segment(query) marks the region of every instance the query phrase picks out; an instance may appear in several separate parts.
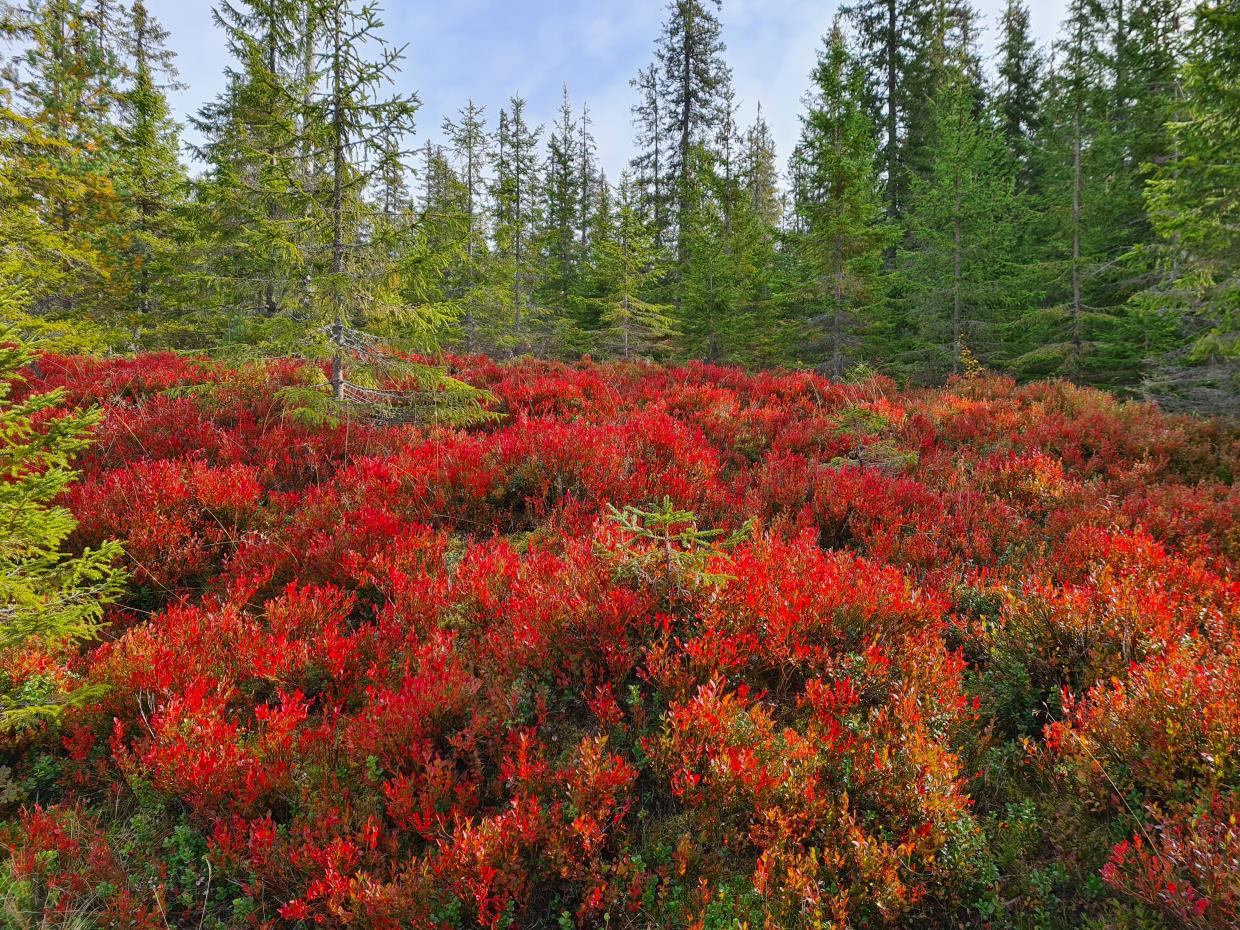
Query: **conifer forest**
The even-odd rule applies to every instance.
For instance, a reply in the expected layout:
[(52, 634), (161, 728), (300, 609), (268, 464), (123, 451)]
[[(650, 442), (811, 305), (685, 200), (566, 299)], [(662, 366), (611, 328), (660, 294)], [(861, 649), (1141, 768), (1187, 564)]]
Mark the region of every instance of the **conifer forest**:
[[(0, 930), (883, 930), (1240, 930), (1240, 141), (1240, 7), (1235, 0), (1065, 0), (1053, 38), (1040, 36), (1028, 0), (824, 1), (815, 62), (779, 102), (800, 101), (790, 146), (733, 72), (728, 0), (667, 0), (645, 26), (645, 54), (614, 79), (630, 107), (618, 135), (564, 73), (562, 98), (545, 122), (527, 98), (439, 100), (441, 122), (405, 83), (413, 39), (391, 25), (403, 0), (210, 0), (220, 88), (189, 108), (162, 0), (0, 0)], [(483, 1), (520, 17), (540, 0)]]

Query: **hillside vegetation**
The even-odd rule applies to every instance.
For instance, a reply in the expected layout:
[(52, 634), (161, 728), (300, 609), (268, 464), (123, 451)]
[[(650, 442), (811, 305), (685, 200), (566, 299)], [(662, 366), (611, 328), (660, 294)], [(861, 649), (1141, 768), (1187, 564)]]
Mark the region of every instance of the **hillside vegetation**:
[(377, 424), (344, 407), (325, 412), (303, 406), (306, 365), (285, 360), (238, 368), (166, 354), (109, 360), (45, 355), (27, 369), (16, 399), (61, 387), (60, 408), (102, 405), (103, 419), (63, 500), (77, 520), (73, 549), (121, 540), (129, 581), (96, 640), (81, 646), (31, 640), (1, 653), (8, 693), (65, 695), (57, 727), (35, 717), (7, 733), (3, 787), (8, 819), (4, 927), (630, 927), (1234, 927), (1240, 918), (1240, 636), (1238, 435), (1215, 422), (1170, 416), (1062, 382), (1025, 385), (977, 371), (939, 388), (902, 393), (881, 376), (845, 385), (807, 373), (746, 373), (731, 367), (449, 360), (455, 376), (481, 390), (491, 417), (464, 428)]

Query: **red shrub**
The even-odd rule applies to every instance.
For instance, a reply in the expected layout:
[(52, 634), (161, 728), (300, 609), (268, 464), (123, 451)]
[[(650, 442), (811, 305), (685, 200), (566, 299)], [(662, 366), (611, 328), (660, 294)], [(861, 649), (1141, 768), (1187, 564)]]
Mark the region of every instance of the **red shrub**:
[[(134, 580), (103, 639), (76, 652), (33, 647), (3, 657), (5, 673), (93, 689), (62, 725), (11, 736), (12, 790), (31, 802), (8, 837), (14, 876), (30, 889), (29, 911), (63, 925), (438, 928), (457, 926), (800, 926), (961, 925), (1001, 906), (1003, 817), (977, 769), (1008, 759), (1047, 813), (1076, 805), (1079, 869), (1101, 875), (1120, 901), (1192, 927), (1234, 924), (1240, 591), (1231, 573), (1236, 551), (1235, 434), (1063, 384), (1020, 387), (1001, 377), (962, 377), (943, 389), (900, 393), (885, 378), (846, 386), (806, 373), (450, 358), (455, 374), (494, 393), (503, 421), (468, 430), (299, 422), (279, 391), (305, 374), (293, 360), (240, 369), (163, 354), (124, 361), (44, 357), (24, 390), (66, 386), (71, 403), (99, 403), (106, 416), (66, 503), (78, 519), (77, 545), (122, 539)], [(1042, 816), (1039, 850), (1054, 849), (1062, 824)]]

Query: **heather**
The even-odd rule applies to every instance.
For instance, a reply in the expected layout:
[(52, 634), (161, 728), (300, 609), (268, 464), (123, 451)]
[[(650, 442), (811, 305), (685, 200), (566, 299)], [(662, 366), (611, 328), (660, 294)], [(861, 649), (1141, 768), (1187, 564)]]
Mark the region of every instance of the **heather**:
[(66, 697), (56, 719), (32, 718), (4, 735), (5, 927), (313, 927), (1235, 927), (1240, 909), (1239, 635), (1240, 500), (1232, 484), (1240, 450), (1236, 430), (1056, 381), (1024, 385), (979, 371), (935, 389), (903, 390), (879, 375), (845, 383), (798, 371), (749, 372), (720, 366), (448, 358), (454, 378), (487, 392), (489, 417), (461, 427), (383, 423), (353, 407), (326, 418), (298, 405), (308, 365), (293, 360), (237, 365), (168, 354), (105, 359), (45, 354), (26, 368), (15, 401), (60, 389), (44, 418), (98, 406), (101, 418), (60, 500), (78, 522), (67, 546), (75, 553), (119, 539), (128, 580), (93, 641), (27, 643), (2, 655), (8, 688), (41, 683)]

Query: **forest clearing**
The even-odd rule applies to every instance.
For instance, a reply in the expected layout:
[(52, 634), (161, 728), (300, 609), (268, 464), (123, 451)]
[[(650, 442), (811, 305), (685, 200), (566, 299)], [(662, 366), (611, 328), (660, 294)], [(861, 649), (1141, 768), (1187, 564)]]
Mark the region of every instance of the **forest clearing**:
[(12, 881), (60, 920), (102, 926), (371, 926), (653, 926), (956, 926), (983, 914), (994, 925), (1227, 925), (1236, 918), (1235, 746), (1240, 738), (1239, 587), (1230, 575), (1240, 547), (1236, 432), (1060, 383), (1021, 386), (979, 373), (938, 389), (901, 393), (883, 377), (845, 386), (808, 373), (747, 374), (733, 368), (456, 360), (455, 369), (503, 418), (460, 429), (311, 421), (293, 406), (303, 374), (286, 362), (242, 371), (161, 354), (114, 362), (46, 356), (22, 392), (62, 388), (66, 405), (102, 404), (106, 412), (65, 503), (77, 518), (76, 547), (121, 540), (129, 585), (88, 648), (11, 653), (8, 671), (70, 695), (56, 731), (27, 730), (8, 791), (30, 793), (10, 833)]
[[(873, 928), (1240, 930), (1240, 328), (1240, 11), (1231, 0), (1064, 0), (1057, 32), (1018, 0), (862, 0), (835, 9), (711, 0), (634, 0), (632, 5), (390, 1), (388, 11), (358, 0), (220, 0), (207, 8), (162, 0), (0, 1), (0, 856), (0, 927), (13, 930), (365, 928), (369, 930), (867, 930)], [(498, 109), (470, 96), (436, 126), (422, 97), (503, 86)], [(548, 74), (563, 66), (600, 101), (593, 111)], [(803, 68), (805, 95), (789, 103), (787, 63)], [(499, 78), (542, 55), (534, 78)], [(446, 55), (469, 73), (437, 74)]]

